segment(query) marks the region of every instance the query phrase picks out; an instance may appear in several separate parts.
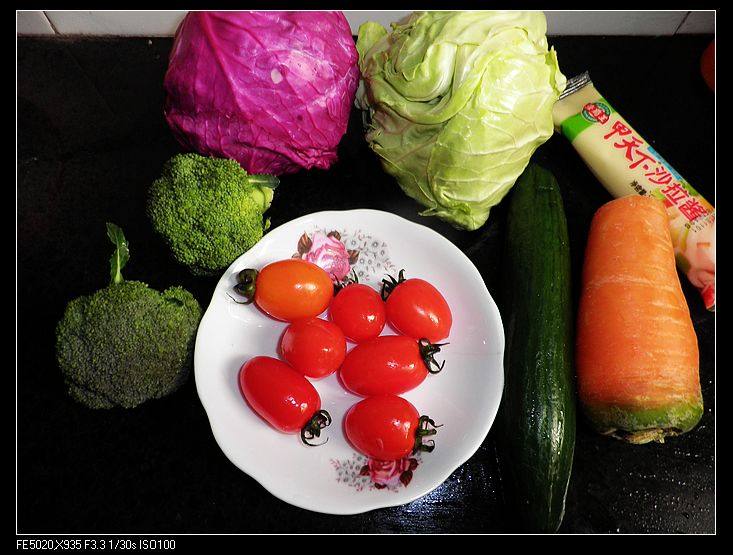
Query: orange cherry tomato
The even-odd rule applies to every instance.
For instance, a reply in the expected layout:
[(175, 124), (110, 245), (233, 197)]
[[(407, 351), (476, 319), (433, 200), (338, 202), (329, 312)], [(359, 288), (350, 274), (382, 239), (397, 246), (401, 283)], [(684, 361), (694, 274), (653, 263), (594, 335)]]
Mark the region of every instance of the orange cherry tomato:
[(331, 418), (327, 411), (321, 409), (321, 400), (317, 391), (308, 380), (285, 363), (275, 358), (264, 356), (258, 356), (249, 360), (240, 368), (239, 379), (240, 390), (246, 401), (257, 414), (279, 431), (286, 433), (299, 433), (305, 444), (312, 445), (307, 441), (320, 436), (320, 430), (331, 423)]
[(307, 320), (301, 320), (291, 323), (286, 329), (281, 339), (281, 351), (284, 358), (294, 369), (311, 378), (322, 378), (335, 372), (341, 365), (346, 355), (346, 340), (344, 334), (336, 324), (319, 318), (314, 318)]
[(386, 299), (387, 320), (400, 333), (418, 339), (426, 339), (432, 343), (448, 337), (452, 324), (452, 313), (444, 297), (433, 285), (422, 279), (405, 279), (404, 270), (400, 270), (398, 279), (391, 278), (383, 280), (382, 298)]
[(386, 322), (386, 307), (378, 292), (364, 284), (355, 283), (346, 286), (337, 293), (332, 300), (329, 312), (331, 320), (340, 327), (349, 340), (358, 343), (377, 337), (382, 331)]
[(348, 353), (340, 369), (339, 376), (344, 387), (357, 395), (368, 396), (386, 394), (400, 394), (410, 390), (422, 383), (429, 373), (437, 373), (443, 368), (433, 360), (433, 355), (440, 351), (441, 344), (432, 344), (424, 340), (418, 341), (410, 337), (398, 335), (384, 335), (359, 344)]
[(252, 269), (242, 270), (237, 277), (237, 284), (234, 288), (236, 292), (247, 298), (246, 305), (253, 301), (259, 308), (272, 317), (283, 321), (292, 322), (300, 319), (313, 318), (326, 310), (334, 293), (333, 283), (327, 272), (315, 264), (299, 259), (286, 259), (269, 264), (259, 271)]
[(395, 395), (382, 395), (367, 398), (352, 406), (347, 413), (344, 420), (344, 430), (348, 439), (355, 448), (369, 458), (384, 461), (400, 460), (412, 452), (420, 451), (431, 452), (434, 448), (434, 442), (423, 443), (423, 439), (436, 433), (436, 425), (428, 416), (420, 416), (416, 408), (406, 400)]

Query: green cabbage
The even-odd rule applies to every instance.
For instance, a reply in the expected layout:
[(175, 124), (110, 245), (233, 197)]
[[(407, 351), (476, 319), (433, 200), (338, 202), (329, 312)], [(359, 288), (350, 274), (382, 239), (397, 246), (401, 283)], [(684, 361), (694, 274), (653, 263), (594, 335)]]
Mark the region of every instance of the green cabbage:
[(416, 12), (393, 26), (391, 35), (379, 24), (368, 21), (359, 28), (357, 46), (363, 82), (357, 95), (357, 106), (366, 111), (367, 141), (381, 159), (384, 169), (396, 178), (405, 193), (428, 208), (420, 214), (438, 216), (458, 227), (473, 230), (486, 223), (491, 207), (500, 202), (527, 165), (531, 154), (553, 134), (552, 109), (567, 81), (559, 69), (555, 51), (547, 46), (545, 15), (540, 12), (465, 11), (461, 12)]

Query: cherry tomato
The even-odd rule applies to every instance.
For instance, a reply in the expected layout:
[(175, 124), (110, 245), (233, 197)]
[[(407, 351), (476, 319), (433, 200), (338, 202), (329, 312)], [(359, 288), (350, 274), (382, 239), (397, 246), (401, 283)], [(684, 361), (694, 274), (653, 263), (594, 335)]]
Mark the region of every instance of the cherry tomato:
[(701, 73), (706, 83), (711, 90), (715, 92), (715, 41), (713, 40), (704, 51), (700, 63)]
[(320, 436), (320, 430), (331, 423), (331, 418), (327, 411), (321, 409), (321, 400), (317, 391), (308, 380), (285, 363), (275, 358), (264, 356), (257, 356), (246, 362), (240, 369), (239, 378), (240, 389), (247, 402), (256, 413), (274, 427), (284, 433), (300, 433), (304, 442), (310, 445), (309, 440)]
[(400, 333), (418, 339), (424, 338), (434, 343), (449, 336), (452, 323), (452, 316), (451, 311), (445, 299), (437, 289), (425, 280), (415, 278), (404, 280), (404, 270), (401, 270), (397, 280), (390, 276), (389, 280), (383, 280), (382, 297), (386, 299), (387, 321)]
[(358, 343), (377, 337), (382, 331), (386, 322), (386, 311), (385, 304), (377, 291), (366, 285), (356, 283), (347, 286), (337, 293), (331, 302), (330, 311), (330, 319), (338, 325), (349, 340)]
[(314, 317), (322, 313), (328, 306), (333, 296), (333, 283), (327, 272), (315, 264), (299, 259), (287, 259), (269, 264), (259, 271), (252, 269), (242, 270), (237, 277), (237, 283), (234, 287), (235, 291), (248, 299), (243, 305), (254, 301), (258, 307), (273, 318), (289, 322), (301, 319)]
[(286, 329), (281, 340), (281, 351), (284, 358), (294, 369), (311, 378), (322, 378), (335, 372), (341, 365), (346, 355), (346, 339), (340, 328), (334, 323), (318, 318), (306, 320), (301, 320), (291, 323)]
[(347, 354), (340, 370), (340, 379), (345, 388), (358, 395), (367, 396), (386, 394), (399, 394), (415, 388), (426, 378), (429, 372), (436, 373), (443, 369), (433, 360), (433, 355), (439, 351), (441, 346), (424, 341), (418, 341), (410, 337), (397, 335), (389, 336), (384, 335), (357, 345)]
[(385, 461), (399, 460), (416, 451), (431, 452), (434, 447), (434, 442), (423, 443), (423, 439), (436, 433), (434, 421), (425, 416), (420, 416), (416, 408), (408, 401), (395, 395), (381, 395), (364, 399), (350, 408), (344, 419), (344, 430), (347, 438), (356, 449), (370, 458)]

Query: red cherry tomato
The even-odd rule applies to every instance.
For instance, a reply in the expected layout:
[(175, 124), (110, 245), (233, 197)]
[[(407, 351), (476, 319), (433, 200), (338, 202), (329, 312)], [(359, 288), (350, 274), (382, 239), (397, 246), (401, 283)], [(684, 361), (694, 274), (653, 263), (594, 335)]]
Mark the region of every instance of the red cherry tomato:
[(235, 292), (247, 298), (246, 305), (254, 301), (258, 307), (273, 318), (289, 322), (314, 317), (320, 314), (328, 307), (334, 292), (333, 283), (327, 272), (315, 264), (299, 259), (286, 259), (266, 265), (259, 272), (254, 269), (243, 269), (237, 276), (237, 283), (234, 287)]
[(432, 342), (436, 342), (449, 336), (452, 323), (452, 316), (451, 311), (445, 299), (437, 289), (425, 280), (413, 278), (405, 280), (402, 269), (397, 280), (390, 276), (389, 280), (383, 280), (382, 297), (386, 298), (387, 320), (400, 333), (418, 339), (424, 338)]
[(382, 331), (386, 322), (386, 311), (385, 304), (378, 292), (366, 285), (356, 283), (347, 286), (337, 293), (331, 302), (330, 311), (331, 320), (338, 325), (349, 340), (358, 343), (377, 337)]
[(357, 450), (370, 458), (385, 461), (400, 460), (415, 450), (430, 452), (434, 447), (434, 442), (423, 443), (424, 437), (436, 434), (434, 421), (425, 416), (421, 416), (413, 405), (403, 398), (393, 395), (381, 395), (364, 399), (350, 408), (344, 419), (344, 430), (348, 439)]
[(341, 382), (346, 388), (357, 395), (368, 396), (386, 394), (399, 394), (415, 388), (426, 378), (429, 372), (435, 373), (443, 369), (431, 357), (440, 350), (440, 345), (431, 344), (426, 341), (418, 341), (408, 336), (381, 336), (360, 344), (349, 351), (340, 369)]
[(713, 40), (704, 51), (700, 63), (701, 73), (706, 83), (711, 90), (715, 92), (715, 41)]
[(340, 328), (334, 323), (318, 318), (307, 320), (301, 320), (291, 323), (286, 329), (281, 340), (281, 351), (284, 358), (294, 369), (311, 378), (322, 378), (335, 372), (341, 365), (346, 355), (346, 339)]
[(327, 411), (321, 409), (321, 400), (317, 391), (307, 379), (280, 360), (264, 356), (257, 356), (246, 362), (240, 369), (239, 380), (241, 392), (252, 409), (261, 417), (274, 427), (284, 433), (300, 433), (304, 443), (311, 445), (308, 440), (320, 436), (320, 430), (331, 423), (331, 418)]

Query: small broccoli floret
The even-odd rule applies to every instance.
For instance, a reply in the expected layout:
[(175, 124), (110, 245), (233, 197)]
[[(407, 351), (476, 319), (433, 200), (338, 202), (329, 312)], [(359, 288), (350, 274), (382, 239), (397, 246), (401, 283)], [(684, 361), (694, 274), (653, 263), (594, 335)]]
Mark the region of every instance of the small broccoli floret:
[(111, 260), (112, 284), (90, 295), (79, 297), (69, 303), (56, 329), (56, 348), (57, 360), (71, 396), (91, 408), (135, 407), (148, 400), (162, 397), (174, 391), (186, 381), (192, 364), (195, 335), (202, 313), (201, 307), (192, 294), (180, 287), (172, 287), (162, 292), (149, 288), (144, 282), (123, 280), (120, 270), (128, 258), (127, 243), (118, 227), (108, 223), (108, 235), (118, 246)]
[(269, 207), (278, 181), (277, 177), (268, 175), (250, 175), (234, 160), (209, 158), (194, 154), (178, 154), (165, 164), (161, 177), (152, 184), (149, 193), (147, 211), (153, 227), (169, 246), (175, 259), (198, 275), (211, 275), (227, 267), (239, 256), (260, 240), (269, 223), (263, 221), (263, 214)]

